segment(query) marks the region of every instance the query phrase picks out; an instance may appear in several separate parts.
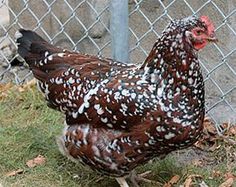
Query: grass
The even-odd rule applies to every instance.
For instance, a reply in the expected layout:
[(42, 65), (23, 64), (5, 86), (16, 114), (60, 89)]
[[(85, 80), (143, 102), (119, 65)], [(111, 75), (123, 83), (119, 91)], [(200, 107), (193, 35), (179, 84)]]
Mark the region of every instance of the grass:
[[(6, 98), (0, 100), (0, 184), (7, 187), (30, 187), (34, 186), (51, 187), (106, 186), (119, 186), (114, 179), (104, 176), (98, 174), (86, 167), (78, 163), (73, 163), (59, 153), (55, 140), (56, 136), (60, 135), (63, 128), (63, 117), (60, 113), (48, 108), (45, 103), (40, 93), (33, 87), (23, 92), (19, 92), (15, 89), (11, 89)], [(177, 186), (184, 183), (186, 177), (192, 174), (199, 174), (203, 176), (203, 180), (210, 186), (217, 186), (225, 180), (223, 176), (212, 179), (212, 169), (225, 173), (229, 170), (227, 160), (225, 160), (207, 169), (204, 167), (196, 167), (189, 164), (184, 165), (179, 163), (178, 158), (177, 154), (173, 154), (162, 160), (155, 160), (144, 166), (137, 168), (137, 172), (140, 173), (150, 170), (152, 171), (149, 178), (160, 182), (164, 184), (170, 180), (174, 175), (182, 176)], [(40, 154), (46, 157), (46, 164), (32, 168), (26, 167), (26, 162)], [(5, 173), (18, 169), (23, 169), (24, 173), (11, 177), (7, 177)], [(149, 187), (154, 185), (142, 183), (141, 186)], [(236, 173), (236, 169), (231, 167), (230, 172)], [(220, 153), (224, 152), (219, 150)], [(217, 160), (217, 155), (215, 155)]]

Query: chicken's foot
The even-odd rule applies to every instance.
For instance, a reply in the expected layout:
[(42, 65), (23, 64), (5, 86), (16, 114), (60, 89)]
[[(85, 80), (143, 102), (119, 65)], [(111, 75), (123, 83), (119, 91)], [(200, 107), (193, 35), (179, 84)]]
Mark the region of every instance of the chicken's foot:
[(150, 183), (162, 186), (163, 184), (159, 182), (145, 178), (147, 175), (151, 173), (151, 171), (147, 171), (143, 173), (139, 174), (135, 174), (137, 173), (133, 170), (130, 175), (130, 180), (132, 183), (134, 187), (139, 187), (139, 186), (138, 182), (142, 181), (148, 183)]

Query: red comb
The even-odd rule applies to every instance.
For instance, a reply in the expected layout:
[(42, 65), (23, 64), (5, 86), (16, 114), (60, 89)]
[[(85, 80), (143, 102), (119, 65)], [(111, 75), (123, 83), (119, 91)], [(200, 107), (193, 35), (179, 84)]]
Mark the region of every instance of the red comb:
[(214, 33), (215, 29), (215, 28), (211, 20), (206, 16), (202, 16), (201, 15), (200, 20), (206, 24), (208, 30), (208, 34), (210, 34)]

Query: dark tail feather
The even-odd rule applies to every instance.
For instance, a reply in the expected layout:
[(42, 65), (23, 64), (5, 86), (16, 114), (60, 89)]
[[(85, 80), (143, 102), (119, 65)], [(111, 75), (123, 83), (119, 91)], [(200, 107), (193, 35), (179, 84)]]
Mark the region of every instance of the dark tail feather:
[(45, 43), (46, 41), (34, 32), (29, 30), (20, 29), (15, 35), (16, 39), (17, 39), (16, 41), (18, 45), (18, 52), (21, 57), (24, 58), (31, 52), (32, 43)]
[(38, 61), (44, 59), (45, 57), (45, 53), (48, 52), (47, 54), (49, 55), (56, 52), (60, 52), (62, 50), (58, 48), (57, 48), (50, 44), (37, 34), (34, 32), (30, 30), (19, 29), (19, 31), (15, 33), (16, 40), (18, 47), (18, 52), (21, 57), (25, 59), (26, 63), (30, 66), (31, 66), (32, 62)]

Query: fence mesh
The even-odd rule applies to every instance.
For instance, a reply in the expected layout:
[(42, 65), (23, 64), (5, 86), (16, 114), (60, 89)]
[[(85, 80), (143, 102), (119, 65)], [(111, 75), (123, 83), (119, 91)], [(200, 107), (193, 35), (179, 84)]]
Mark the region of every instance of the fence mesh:
[[(230, 122), (235, 123), (236, 119), (236, 23), (236, 0), (230, 0), (224, 1), (220, 0), (129, 0), (129, 26), (130, 46), (129, 50), (131, 62), (140, 63), (146, 58), (154, 42), (171, 20), (185, 17), (193, 14), (202, 15), (208, 15), (213, 21), (216, 26), (216, 34), (220, 41), (216, 44), (207, 46), (199, 55), (205, 79), (206, 89), (206, 104), (208, 115), (215, 121), (217, 128), (221, 122)], [(32, 78), (31, 74), (27, 68), (23, 66), (13, 66), (16, 53), (14, 39), (14, 34), (20, 27), (34, 30), (51, 43), (66, 48), (100, 56), (111, 57), (110, 10), (109, 12), (110, 0), (41, 0), (37, 1), (29, 0), (2, 0), (0, 3), (0, 82), (4, 83), (12, 81), (18, 84)]]

